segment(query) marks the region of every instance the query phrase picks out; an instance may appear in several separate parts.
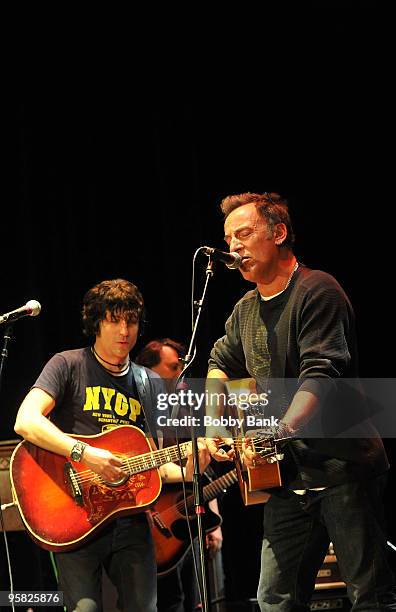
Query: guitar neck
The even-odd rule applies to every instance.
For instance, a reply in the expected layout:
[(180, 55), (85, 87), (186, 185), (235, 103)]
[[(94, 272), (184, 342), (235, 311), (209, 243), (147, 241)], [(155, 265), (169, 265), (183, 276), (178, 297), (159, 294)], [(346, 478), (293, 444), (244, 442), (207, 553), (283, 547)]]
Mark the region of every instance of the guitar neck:
[[(238, 477), (236, 468), (226, 474), (210, 483), (203, 488), (203, 498), (205, 503), (210, 501), (216, 498), (221, 493), (225, 492), (225, 490), (238, 481)], [(187, 508), (190, 510), (194, 505), (194, 495), (189, 495), (186, 500)]]
[(221, 493), (222, 493), (233, 484), (237, 482), (238, 478), (236, 469), (234, 469), (204, 487), (203, 490), (204, 501), (206, 502), (210, 501), (214, 499)]
[(123, 467), (128, 474), (131, 475), (152, 469), (161, 467), (160, 466), (169, 462), (176, 462), (186, 457), (189, 443), (186, 442), (179, 445), (176, 445), (159, 450), (124, 459), (123, 463)]

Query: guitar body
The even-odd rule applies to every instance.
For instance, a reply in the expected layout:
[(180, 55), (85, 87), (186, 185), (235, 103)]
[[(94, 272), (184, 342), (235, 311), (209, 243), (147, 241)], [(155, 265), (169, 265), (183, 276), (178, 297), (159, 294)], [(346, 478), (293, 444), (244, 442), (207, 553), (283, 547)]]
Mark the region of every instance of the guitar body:
[[(99, 476), (90, 471), (82, 464), (69, 461), (63, 456), (44, 450), (24, 440), (15, 449), (11, 459), (10, 472), (13, 494), (18, 505), (24, 523), (31, 536), (41, 547), (49, 550), (62, 551), (78, 547), (87, 538), (113, 518), (145, 510), (157, 497), (161, 490), (161, 479), (157, 468), (145, 470), (126, 477), (116, 485), (103, 482)], [(106, 449), (119, 456), (132, 457), (151, 452), (149, 441), (141, 430), (132, 426), (120, 426), (100, 434), (89, 436), (72, 436), (93, 446)], [(65, 475), (65, 464), (74, 473), (73, 480), (78, 482), (81, 496), (73, 496), (73, 490)]]
[[(243, 396), (244, 408), (238, 405), (234, 408), (229, 407), (232, 416), (237, 416), (243, 422), (242, 429), (231, 428), (233, 436), (235, 455), (234, 459), (237, 472), (240, 491), (245, 505), (259, 504), (267, 502), (270, 496), (265, 489), (277, 487), (282, 485), (279, 463), (279, 455), (276, 445), (261, 435), (260, 431), (246, 431), (245, 417), (249, 407), (246, 403), (250, 393), (254, 393), (257, 399), (256, 381), (252, 378), (235, 379), (223, 382), (228, 394), (232, 393), (237, 396)], [(244, 462), (242, 447), (245, 435), (253, 439), (256, 452), (260, 455), (261, 459), (255, 467), (247, 467)], [(264, 412), (262, 416), (264, 420)]]
[(243, 502), (246, 506), (255, 504), (266, 503), (270, 497), (270, 493), (262, 489), (277, 487), (281, 485), (281, 480), (278, 462), (272, 463), (268, 463), (262, 466), (247, 468), (240, 459), (236, 455), (235, 462), (238, 478), (238, 482)]
[[(152, 530), (155, 547), (157, 564), (157, 572), (159, 576), (168, 575), (182, 560), (191, 547), (191, 545), (183, 499), (183, 492), (179, 484), (165, 486), (160, 496), (150, 510), (152, 521)], [(208, 533), (220, 526), (222, 521), (220, 516), (210, 510), (206, 503), (203, 517), (204, 531)], [(193, 538), (197, 538), (198, 532), (197, 519), (193, 505), (188, 503), (190, 526)], [(190, 489), (187, 494), (192, 494)]]

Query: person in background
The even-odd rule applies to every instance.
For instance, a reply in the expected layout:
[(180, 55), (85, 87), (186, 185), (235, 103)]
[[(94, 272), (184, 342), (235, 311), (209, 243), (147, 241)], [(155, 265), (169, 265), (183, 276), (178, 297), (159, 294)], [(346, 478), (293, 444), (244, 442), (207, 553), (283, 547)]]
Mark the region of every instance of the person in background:
[[(190, 550), (179, 565), (171, 573), (158, 578), (158, 612), (191, 612), (199, 607), (199, 597), (193, 562), (193, 557)], [(183, 369), (186, 350), (184, 345), (169, 338), (162, 338), (148, 343), (139, 353), (136, 358), (136, 363), (151, 369), (164, 379), (169, 394), (175, 390), (177, 380)], [(209, 557), (213, 558), (222, 547), (222, 535), (221, 526), (205, 536)], [(219, 515), (217, 499), (209, 501), (209, 506), (212, 511)], [(184, 436), (189, 430), (184, 430)], [(198, 551), (197, 545), (194, 550)]]

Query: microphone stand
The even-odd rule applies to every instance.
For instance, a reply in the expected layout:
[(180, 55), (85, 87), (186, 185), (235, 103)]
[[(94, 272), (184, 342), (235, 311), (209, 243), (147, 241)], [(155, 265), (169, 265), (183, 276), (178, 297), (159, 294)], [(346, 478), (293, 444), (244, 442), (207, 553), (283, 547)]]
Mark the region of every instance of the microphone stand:
[(5, 361), (8, 356), (8, 344), (13, 338), (12, 333), (13, 325), (9, 324), (6, 328), (3, 339), (4, 339), (3, 347), (1, 352), (0, 365), (0, 390), (1, 390), (3, 370), (4, 369)]
[[(208, 587), (207, 572), (204, 541), (205, 543), (205, 535), (203, 531), (203, 523), (202, 518), (205, 513), (202, 479), (199, 468), (199, 455), (198, 446), (192, 419), (191, 421), (191, 434), (193, 457), (194, 470), (193, 479), (193, 493), (195, 512), (197, 519), (199, 550), (201, 577), (202, 608), (203, 612), (208, 612), (209, 608)], [(185, 372), (188, 368), (192, 359), (192, 353), (199, 322), (209, 282), (213, 275), (213, 262), (209, 254), (209, 261), (206, 270), (206, 279), (202, 295), (199, 301), (194, 303), (197, 308), (197, 315), (194, 322), (191, 338), (187, 354), (184, 359), (185, 365), (180, 377), (183, 381)]]
[[(7, 559), (8, 572), (10, 587), (10, 592), (13, 593), (14, 588), (8, 542), (7, 533), (4, 520), (3, 519), (3, 510), (12, 506), (15, 506), (15, 502), (4, 504), (1, 503), (1, 492), (0, 494), (0, 522), (3, 533), (4, 542), (6, 559)], [(0, 357), (0, 391), (1, 391), (3, 372), (6, 358), (8, 357), (8, 344), (13, 338), (12, 332), (13, 328), (13, 324), (11, 323), (6, 326), (3, 338), (4, 341)], [(14, 612), (15, 609), (14, 602), (12, 602), (11, 607)]]

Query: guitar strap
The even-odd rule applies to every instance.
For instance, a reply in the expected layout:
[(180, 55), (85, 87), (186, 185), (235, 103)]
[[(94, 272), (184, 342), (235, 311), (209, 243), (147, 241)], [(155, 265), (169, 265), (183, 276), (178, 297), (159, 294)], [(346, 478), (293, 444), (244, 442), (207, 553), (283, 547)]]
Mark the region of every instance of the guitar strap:
[(158, 449), (163, 449), (163, 432), (157, 429), (157, 427), (153, 413), (153, 406), (155, 405), (154, 396), (148, 375), (145, 368), (132, 362), (132, 371), (135, 382), (140, 403), (141, 404), (148, 432), (156, 444)]

